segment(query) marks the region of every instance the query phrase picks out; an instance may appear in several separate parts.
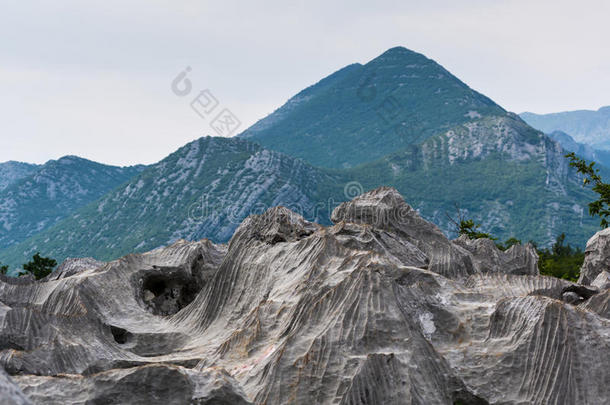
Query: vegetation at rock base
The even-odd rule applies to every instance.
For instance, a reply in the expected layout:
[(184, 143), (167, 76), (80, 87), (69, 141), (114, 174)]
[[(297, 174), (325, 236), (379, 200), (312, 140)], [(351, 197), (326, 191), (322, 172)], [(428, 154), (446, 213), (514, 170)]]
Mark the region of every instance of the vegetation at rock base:
[[(511, 237), (504, 242), (500, 242), (496, 243), (496, 246), (501, 250), (505, 251), (511, 248), (513, 245), (522, 244), (521, 240), (518, 239), (514, 237)], [(532, 243), (533, 245), (537, 245), (531, 241), (528, 243)]]
[(604, 183), (599, 173), (599, 170), (595, 168), (595, 162), (588, 163), (587, 161), (577, 156), (572, 152), (565, 155), (570, 161), (570, 166), (576, 168), (578, 172), (585, 176), (583, 183), (584, 185), (593, 184), (592, 190), (599, 195), (599, 198), (588, 205), (590, 216), (599, 216), (601, 219), (600, 226), (603, 228), (607, 228), (610, 224), (607, 219), (610, 215), (610, 184)]
[(546, 275), (564, 279), (574, 282), (578, 280), (580, 273), (580, 269), (583, 263), (585, 254), (579, 247), (574, 248), (569, 244), (565, 244), (565, 234), (562, 234), (557, 237), (556, 241), (551, 248), (541, 249), (537, 249), (539, 257), (539, 267), (541, 275)]
[[(584, 261), (584, 252), (579, 248), (566, 244), (566, 234), (562, 233), (557, 237), (555, 242), (551, 248), (538, 248), (537, 243), (533, 241), (528, 242), (535, 247), (539, 257), (538, 267), (541, 275), (551, 276), (575, 282), (579, 279), (580, 269)], [(498, 238), (480, 230), (480, 224), (475, 223), (474, 220), (465, 218), (456, 204), (458, 220), (453, 219), (447, 215), (457, 228), (458, 235), (465, 235), (470, 239), (478, 239), (485, 238), (497, 241)], [(496, 242), (496, 246), (503, 251), (510, 249), (513, 245), (522, 244), (521, 240), (512, 237), (503, 242)]]
[(7, 274), (8, 270), (8, 266), (6, 265), (2, 265), (0, 262), (0, 274), (4, 274), (3, 275)]
[(56, 260), (49, 258), (40, 256), (40, 254), (36, 252), (33, 256), (31, 261), (27, 263), (23, 264), (23, 270), (27, 273), (22, 273), (19, 275), (23, 275), (29, 273), (31, 274), (38, 280), (45, 277), (51, 273), (57, 264)]

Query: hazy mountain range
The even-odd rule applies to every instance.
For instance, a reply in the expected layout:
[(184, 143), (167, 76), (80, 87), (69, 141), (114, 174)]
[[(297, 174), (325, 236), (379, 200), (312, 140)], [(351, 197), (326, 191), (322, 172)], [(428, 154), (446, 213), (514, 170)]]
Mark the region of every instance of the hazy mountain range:
[[(563, 231), (570, 242), (582, 245), (598, 228), (598, 221), (586, 215), (586, 206), (593, 196), (566, 161), (560, 144), (460, 81), (435, 62), (406, 48), (392, 48), (365, 65), (351, 64), (306, 89), (235, 138), (202, 138), (190, 143), (149, 168), (98, 168), (94, 174), (86, 164), (82, 168), (84, 177), (92, 179), (99, 175), (106, 179), (68, 183), (57, 172), (53, 187), (30, 183), (27, 176), (0, 192), (2, 204), (2, 217), (23, 219), (1, 229), (5, 249), (0, 252), (0, 261), (16, 267), (37, 251), (61, 260), (69, 256), (91, 256), (105, 261), (133, 251), (145, 251), (181, 238), (192, 240), (206, 237), (216, 242), (226, 242), (243, 218), (276, 205), (285, 205), (312, 221), (329, 224), (329, 212), (341, 202), (353, 198), (356, 194), (383, 185), (396, 187), (413, 207), (452, 236), (449, 216), (456, 216), (455, 206), (483, 225), (483, 229), (505, 239), (512, 236), (548, 245)], [(74, 203), (55, 210), (26, 210), (27, 204), (8, 203), (25, 193), (25, 201), (37, 201), (40, 206), (60, 206), (59, 200), (37, 200), (38, 196), (49, 198), (49, 190)], [(36, 195), (26, 190), (43, 187)], [(14, 192), (19, 183), (26, 188)]]
[(14, 181), (0, 192), (0, 249), (13, 245), (43, 231), (69, 215), (77, 209), (97, 199), (142, 171), (143, 166), (127, 167), (118, 167), (105, 165), (73, 156), (67, 156), (57, 160), (52, 160), (40, 166), (26, 168), (32, 172)]
[(610, 168), (610, 150), (606, 150), (596, 149), (588, 144), (576, 142), (569, 134), (561, 131), (553, 131), (547, 135), (560, 143), (562, 147), (568, 151), (573, 152), (582, 157), (590, 161), (593, 161)]
[(34, 172), (39, 166), (38, 165), (21, 162), (11, 161), (7, 161), (9, 162), (0, 163), (0, 192), (6, 188), (10, 185)]
[(561, 131), (566, 133), (573, 137), (577, 142), (589, 145), (595, 149), (601, 149), (610, 150), (610, 106), (602, 107), (596, 111), (590, 110), (583, 110), (571, 111), (547, 114), (538, 114), (527, 112), (520, 114), (525, 121), (532, 126), (546, 133), (550, 133), (556, 131)]

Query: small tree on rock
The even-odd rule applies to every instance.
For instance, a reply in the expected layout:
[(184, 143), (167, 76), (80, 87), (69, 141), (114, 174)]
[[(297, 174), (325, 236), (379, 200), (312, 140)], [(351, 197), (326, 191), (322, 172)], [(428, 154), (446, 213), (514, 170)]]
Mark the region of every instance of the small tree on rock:
[(493, 240), (497, 240), (496, 237), (491, 236), (491, 234), (479, 231), (481, 225), (476, 223), (471, 219), (466, 220), (461, 220), (458, 226), (458, 231), (459, 235), (466, 235), (470, 239), (476, 239), (485, 238)]
[(564, 156), (570, 160), (570, 166), (576, 168), (578, 172), (585, 176), (583, 183), (584, 185), (593, 184), (592, 190), (599, 195), (599, 199), (588, 204), (589, 214), (592, 216), (599, 216), (601, 219), (600, 226), (603, 228), (607, 228), (610, 224), (607, 218), (610, 216), (610, 185), (603, 182), (598, 169), (595, 168), (595, 162), (588, 162), (578, 157), (575, 153), (571, 152)]
[(481, 232), (479, 229), (481, 225), (474, 222), (474, 220), (465, 218), (465, 216), (457, 203), (455, 205), (457, 215), (457, 219), (452, 218), (447, 212), (445, 213), (450, 222), (453, 223), (456, 228), (458, 235), (466, 235), (470, 239), (476, 239), (485, 238), (493, 240), (497, 240), (497, 238), (488, 233)]
[(31, 274), (38, 280), (45, 277), (51, 273), (57, 264), (57, 262), (53, 259), (45, 257), (41, 257), (39, 253), (36, 253), (32, 258), (30, 262), (23, 264), (23, 268), (26, 272)]

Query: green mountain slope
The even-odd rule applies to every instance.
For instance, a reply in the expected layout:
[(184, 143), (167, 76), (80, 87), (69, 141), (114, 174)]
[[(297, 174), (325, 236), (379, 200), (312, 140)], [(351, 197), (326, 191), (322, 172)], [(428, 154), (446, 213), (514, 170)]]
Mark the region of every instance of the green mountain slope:
[(582, 245), (598, 228), (599, 221), (588, 216), (586, 204), (593, 199), (593, 192), (582, 187), (582, 180), (568, 165), (560, 145), (538, 131), (532, 129), (516, 116), (484, 117), (476, 122), (461, 125), (411, 148), (350, 170), (350, 178), (362, 184), (363, 189), (371, 189), (381, 184), (394, 186), (402, 193), (405, 199), (425, 217), (438, 225), (446, 232), (455, 236), (447, 214), (456, 218), (456, 203), (467, 216), (474, 218), (488, 231), (504, 240), (514, 235), (524, 241), (533, 240), (542, 245), (550, 245), (558, 234), (565, 232), (569, 241)]
[(527, 112), (520, 114), (523, 119), (530, 125), (546, 133), (550, 133), (556, 131), (562, 131), (570, 135), (578, 142), (589, 145), (596, 149), (601, 149), (610, 150), (610, 106), (600, 108), (596, 111), (588, 110), (583, 110), (571, 111), (547, 114), (538, 114)]
[(273, 206), (284, 205), (301, 214), (307, 219), (328, 224), (329, 214), (335, 206), (361, 192), (383, 185), (395, 186), (410, 204), (452, 236), (452, 225), (445, 214), (455, 215), (455, 204), (489, 231), (503, 239), (514, 236), (526, 241), (532, 239), (543, 245), (550, 245), (558, 234), (565, 232), (573, 243), (583, 244), (597, 228), (597, 221), (586, 214), (586, 205), (593, 193), (581, 187), (581, 180), (567, 164), (560, 145), (514, 116), (487, 117), (455, 127), (420, 144), (352, 169), (318, 169), (298, 159), (267, 150), (245, 140), (220, 138), (202, 138), (185, 146), (115, 190), (38, 235), (0, 252), (0, 260), (15, 268), (37, 250), (63, 261), (65, 257), (90, 256), (103, 260), (114, 259), (130, 252), (144, 251), (168, 244), (180, 238), (195, 240), (206, 237), (217, 242), (226, 242), (244, 218)]
[(451, 228), (446, 213), (456, 216), (454, 204), (458, 204), (493, 233), (503, 238), (513, 236), (526, 240), (533, 239), (544, 245), (551, 244), (558, 233), (566, 232), (571, 242), (582, 245), (597, 227), (597, 222), (587, 215), (587, 204), (593, 197), (592, 193), (581, 187), (579, 177), (569, 169), (560, 146), (513, 114), (507, 112), (488, 98), (474, 91), (435, 62), (420, 54), (399, 47), (391, 49), (365, 65), (350, 65), (300, 93), (275, 112), (263, 119), (240, 135), (254, 140), (266, 147), (300, 157), (314, 164), (332, 168), (353, 167), (340, 172), (350, 180), (361, 183), (364, 190), (391, 184), (402, 192), (408, 202), (419, 208), (423, 215), (449, 232)]
[(0, 248), (4, 248), (24, 240), (49, 227), (71, 214), (75, 210), (100, 197), (131, 178), (142, 170), (142, 167), (117, 167), (105, 165), (73, 156), (67, 156), (57, 160), (51, 160), (29, 175), (23, 177), (0, 192)]
[(102, 260), (113, 259), (133, 251), (145, 251), (171, 243), (180, 238), (195, 240), (206, 237), (217, 242), (226, 242), (243, 219), (253, 213), (261, 213), (269, 207), (284, 205), (313, 220), (322, 222), (329, 218), (327, 200), (334, 192), (340, 197), (342, 188), (336, 187), (339, 178), (311, 166), (302, 161), (276, 152), (272, 152), (245, 140), (207, 137), (189, 143), (157, 164), (153, 165), (124, 185), (85, 207), (54, 226), (22, 243), (0, 252), (0, 260), (14, 268), (38, 250), (61, 261), (68, 256), (91, 256)]
[(238, 136), (254, 140), (267, 148), (301, 158), (317, 166), (336, 168), (349, 167), (372, 161), (413, 144), (418, 144), (428, 137), (459, 124), (470, 121), (482, 116), (504, 114), (504, 110), (489, 99), (473, 90), (431, 59), (402, 47), (390, 49), (365, 65), (351, 65), (335, 73), (293, 97), (282, 107)]

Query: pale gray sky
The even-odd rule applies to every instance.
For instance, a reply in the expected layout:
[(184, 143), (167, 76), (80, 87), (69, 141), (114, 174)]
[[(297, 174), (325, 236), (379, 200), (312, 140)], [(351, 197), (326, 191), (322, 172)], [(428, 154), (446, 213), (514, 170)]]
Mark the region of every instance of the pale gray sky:
[[(0, 0), (0, 161), (17, 160), (40, 163), (69, 154), (118, 165), (156, 162), (195, 137), (214, 134), (207, 121), (193, 112), (188, 103), (199, 90), (210, 89), (222, 106), (230, 109), (243, 122), (240, 131), (277, 108), (298, 91), (347, 64), (368, 61), (391, 47), (400, 45), (422, 53), (435, 60), (471, 86), (512, 111), (552, 112), (575, 109), (594, 109), (610, 103), (609, 1), (596, 1), (409, 1), (239, 1), (138, 0), (130, 1), (66, 1)], [(182, 99), (171, 92), (169, 83), (188, 65), (194, 93)]]

